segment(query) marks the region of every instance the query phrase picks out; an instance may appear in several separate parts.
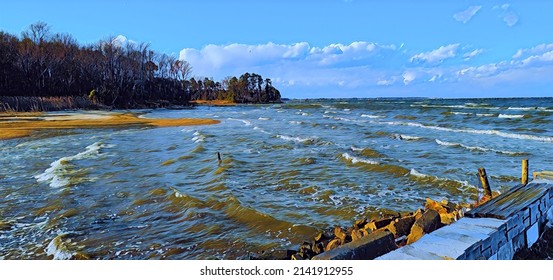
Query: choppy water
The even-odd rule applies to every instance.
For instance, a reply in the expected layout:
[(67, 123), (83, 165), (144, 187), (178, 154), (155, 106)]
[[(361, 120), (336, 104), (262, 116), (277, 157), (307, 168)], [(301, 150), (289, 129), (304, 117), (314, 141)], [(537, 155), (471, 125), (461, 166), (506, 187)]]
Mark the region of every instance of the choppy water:
[[(355, 218), (393, 211), (400, 212), (416, 210), (427, 198), (472, 202), (476, 199), (477, 169), (486, 166), (492, 188), (500, 190), (519, 181), (521, 159), (529, 157), (531, 171), (553, 169), (549, 153), (553, 145), (553, 99), (444, 100), (422, 99), (351, 100), (291, 102), (285, 104), (226, 107), (201, 107), (191, 110), (149, 110), (142, 117), (153, 118), (201, 117), (221, 120), (221, 124), (209, 126), (142, 129), (103, 129), (42, 132), (30, 138), (0, 141), (0, 222), (11, 225), (0, 230), (0, 259), (90, 258), (95, 259), (230, 259), (245, 258), (249, 252), (278, 248), (293, 248), (322, 228), (334, 225), (349, 225)], [(221, 152), (222, 162), (218, 164), (216, 152)]]

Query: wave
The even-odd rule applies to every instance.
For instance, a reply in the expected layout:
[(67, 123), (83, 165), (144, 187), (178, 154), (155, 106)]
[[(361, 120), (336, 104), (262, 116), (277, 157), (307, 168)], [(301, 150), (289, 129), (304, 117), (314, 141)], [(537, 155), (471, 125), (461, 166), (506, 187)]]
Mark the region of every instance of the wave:
[(525, 111), (538, 111), (553, 112), (553, 109), (545, 107), (508, 107), (507, 110)]
[(384, 156), (375, 150), (368, 148), (360, 148), (353, 146), (352, 146), (349, 148), (353, 151), (358, 153), (363, 156), (368, 157), (375, 158), (379, 158), (384, 157)]
[(492, 117), (496, 115), (494, 114), (478, 113), (477, 113), (476, 116), (481, 117)]
[(496, 110), (500, 109), (499, 107), (487, 106), (477, 106), (457, 105), (439, 105), (421, 104), (412, 104), (409, 106), (414, 107), (434, 108), (448, 108), (467, 109), (481, 109)]
[(372, 115), (362, 114), (361, 117), (374, 119), (379, 118), (384, 118), (384, 116)]
[(477, 134), (484, 135), (495, 135), (501, 137), (515, 139), (529, 140), (543, 142), (553, 142), (553, 137), (547, 136), (539, 136), (523, 134), (517, 134), (504, 132), (496, 130), (488, 130), (466, 129), (458, 129), (436, 126), (424, 125), (420, 123), (410, 122), (373, 122), (371, 123), (380, 124), (398, 126), (408, 126), (434, 130), (450, 132), (463, 133)]
[(459, 143), (448, 142), (439, 140), (440, 139), (435, 139), (436, 143), (440, 145), (447, 146), (456, 147), (460, 147), (464, 148), (468, 150), (486, 152), (493, 152), (501, 154), (511, 155), (514, 156), (527, 155), (527, 153), (517, 152), (498, 150), (494, 149), (475, 146), (469, 146)]
[(301, 121), (289, 121), (290, 125), (291, 124), (299, 125), (305, 123)]
[(51, 187), (56, 188), (62, 187), (66, 186), (70, 184), (70, 179), (65, 176), (71, 173), (67, 168), (70, 162), (74, 160), (97, 157), (101, 148), (109, 147), (113, 147), (113, 145), (105, 145), (100, 142), (96, 142), (86, 147), (85, 151), (84, 151), (72, 156), (63, 157), (51, 163), (49, 168), (42, 173), (33, 177), (38, 181), (36, 182), (48, 182)]
[(395, 139), (411, 141), (421, 140), (422, 138), (423, 137), (412, 136), (400, 134), (394, 134), (393, 136)]
[(271, 119), (269, 118), (263, 117), (259, 117), (258, 120), (261, 120), (266, 121)]
[(207, 136), (203, 135), (200, 131), (195, 131), (193, 134), (194, 137), (191, 140), (195, 143), (197, 143), (204, 142), (204, 141), (206, 137)]
[(452, 114), (457, 115), (474, 115), (472, 113), (460, 112), (451, 112)]
[[(52, 256), (54, 260), (68, 260), (72, 258), (79, 253), (75, 250), (73, 250), (69, 247), (77, 247), (72, 241), (70, 237), (71, 234), (67, 233), (62, 233), (52, 239), (45, 249), (45, 253), (50, 256)], [(74, 248), (72, 249), (78, 249)]]
[(380, 163), (376, 161), (365, 159), (360, 158), (353, 156), (348, 153), (343, 153), (341, 156), (346, 160), (351, 162), (352, 164), (363, 163), (371, 165), (379, 165)]
[(241, 122), (245, 124), (243, 125), (250, 126), (252, 125), (250, 121), (245, 120), (241, 119), (228, 118), (228, 120)]
[(324, 110), (324, 114), (337, 114), (337, 112), (335, 111), (326, 110), (325, 112)]
[(467, 189), (477, 189), (477, 187), (467, 182), (469, 181), (460, 181), (447, 178), (443, 178), (422, 173), (414, 169), (410, 169), (409, 176), (416, 181), (420, 183), (434, 185), (445, 189), (453, 193), (462, 192)]
[(526, 116), (524, 115), (515, 115), (503, 114), (499, 114), (498, 117), (499, 118), (515, 119), (519, 118), (523, 118)]
[(320, 138), (316, 137), (309, 137), (305, 138), (297, 137), (282, 135), (276, 135), (276, 137), (284, 140), (291, 141), (298, 143), (307, 144), (311, 144), (315, 142)]

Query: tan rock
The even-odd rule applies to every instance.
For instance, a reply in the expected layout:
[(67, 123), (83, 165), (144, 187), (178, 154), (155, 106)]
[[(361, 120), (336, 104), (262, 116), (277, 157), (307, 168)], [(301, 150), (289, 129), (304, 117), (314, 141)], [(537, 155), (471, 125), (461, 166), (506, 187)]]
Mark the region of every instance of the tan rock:
[(456, 211), (452, 213), (440, 213), (440, 219), (442, 224), (447, 225), (451, 224), (457, 220), (457, 211)]
[(330, 241), (325, 248), (325, 252), (329, 251), (330, 250), (334, 249), (340, 246), (342, 243), (340, 239), (334, 239)]
[(362, 231), (360, 230), (354, 229), (356, 230), (353, 230), (351, 234), (352, 242), (361, 238), (364, 236)]
[(334, 234), (336, 237), (336, 238), (340, 239), (342, 244), (343, 244), (347, 237), (347, 233), (340, 227), (336, 226), (334, 229)]
[(434, 210), (440, 214), (445, 213), (443, 214), (448, 213), (448, 212), (447, 208), (442, 205), (442, 204), (435, 201), (429, 198), (426, 198), (425, 209), (426, 210), (430, 210), (428, 209)]
[(396, 219), (390, 223), (387, 227), (388, 230), (393, 234), (394, 234), (394, 238), (398, 238), (402, 236), (407, 235), (410, 233), (411, 228), (415, 222), (416, 220), (414, 216), (407, 216), (405, 217)]
[(411, 244), (421, 238), (425, 234), (429, 233), (435, 230), (441, 226), (441, 220), (440, 215), (436, 210), (429, 209), (422, 214), (421, 218), (416, 220), (411, 229), (407, 239), (407, 244)]

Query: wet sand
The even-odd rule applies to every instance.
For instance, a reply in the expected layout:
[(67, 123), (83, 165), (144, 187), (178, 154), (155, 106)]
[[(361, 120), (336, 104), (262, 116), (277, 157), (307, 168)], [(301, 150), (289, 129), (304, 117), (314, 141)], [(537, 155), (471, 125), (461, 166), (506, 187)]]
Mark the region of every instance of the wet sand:
[(10, 139), (30, 136), (35, 131), (45, 129), (75, 129), (98, 128), (130, 127), (134, 126), (153, 127), (188, 126), (217, 124), (221, 121), (210, 119), (195, 119), (191, 118), (181, 119), (155, 119), (139, 118), (135, 114), (125, 113), (109, 113), (100, 111), (92, 113), (87, 112), (85, 113), (50, 115), (39, 113), (8, 113), (0, 114), (0, 140)]

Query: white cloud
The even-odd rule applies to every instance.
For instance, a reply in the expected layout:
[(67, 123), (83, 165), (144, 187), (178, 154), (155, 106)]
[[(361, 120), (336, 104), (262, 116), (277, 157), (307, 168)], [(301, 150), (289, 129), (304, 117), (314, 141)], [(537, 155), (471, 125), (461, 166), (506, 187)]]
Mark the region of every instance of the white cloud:
[(409, 85), (410, 83), (416, 79), (416, 75), (415, 72), (411, 71), (407, 71), (403, 73), (402, 78), (403, 76), (403, 81), (405, 85)]
[(457, 13), (453, 15), (453, 18), (457, 21), (461, 22), (465, 24), (472, 19), (472, 17), (483, 7), (481, 6), (470, 6), (465, 10)]
[(467, 61), (476, 56), (482, 53), (483, 51), (483, 49), (476, 49), (471, 52), (465, 53), (463, 56), (464, 60)]
[(444, 60), (450, 58), (455, 57), (457, 52), (457, 48), (458, 48), (460, 44), (452, 44), (445, 46), (441, 46), (440, 48), (424, 53), (420, 53), (411, 57), (410, 62), (426, 62), (431, 64), (440, 63)]
[(499, 11), (499, 15), (503, 20), (505, 22), (507, 26), (511, 27), (517, 24), (519, 20), (518, 16), (513, 9), (512, 9), (510, 4), (507, 3), (500, 6), (498, 5), (494, 6), (493, 9)]
[(379, 86), (390, 86), (394, 84), (396, 82), (397, 78), (396, 77), (392, 77), (388, 79), (377, 79), (379, 80), (375, 83)]

